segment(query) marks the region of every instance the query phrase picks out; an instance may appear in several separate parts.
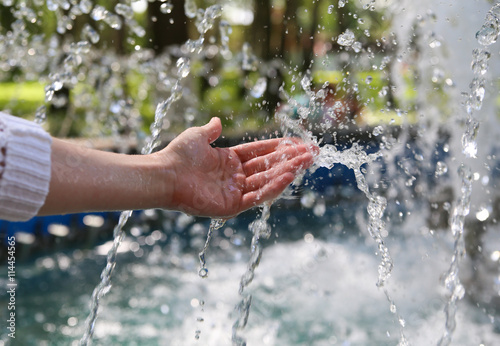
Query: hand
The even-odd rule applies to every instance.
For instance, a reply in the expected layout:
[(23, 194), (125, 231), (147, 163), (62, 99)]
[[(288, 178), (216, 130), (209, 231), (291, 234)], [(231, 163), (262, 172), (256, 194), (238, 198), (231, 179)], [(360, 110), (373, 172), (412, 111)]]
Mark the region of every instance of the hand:
[(220, 119), (212, 118), (210, 122), (204, 126), (191, 128), (183, 132), (165, 148), (156, 154), (167, 163), (173, 173), (173, 180), (165, 182), (171, 185), (171, 198), (165, 202), (165, 208), (180, 210), (193, 215), (227, 218), (234, 216), (252, 207), (276, 198), (293, 181), (297, 171), (308, 168), (313, 162), (313, 156), (310, 148), (297, 139), (273, 139), (258, 141), (229, 148), (214, 148), (209, 145), (220, 136), (222, 129)]

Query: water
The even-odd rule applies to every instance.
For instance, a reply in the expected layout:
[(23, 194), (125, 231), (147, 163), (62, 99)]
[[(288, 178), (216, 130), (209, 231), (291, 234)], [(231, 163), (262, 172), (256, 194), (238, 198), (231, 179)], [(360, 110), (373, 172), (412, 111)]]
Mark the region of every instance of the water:
[[(123, 1), (110, 10), (87, 1), (46, 1), (47, 9), (58, 18), (57, 33), (66, 34), (84, 13), (94, 20), (84, 25), (81, 36), (71, 43), (56, 35), (49, 38), (27, 34), (27, 26), (40, 22), (35, 11), (22, 2), (15, 4), (15, 17), (10, 34), (0, 36), (1, 75), (14, 71), (27, 80), (39, 80), (45, 84), (45, 103), (36, 110), (35, 120), (43, 124), (51, 107), (67, 107), (71, 101), (59, 92), (65, 88), (72, 89), (74, 107), (85, 110), (86, 134), (121, 134), (124, 127), (141, 139), (140, 105), (155, 103), (156, 110), (148, 137), (141, 141), (143, 155), (154, 151), (172, 128), (182, 128), (202, 115), (191, 84), (196, 71), (211, 71), (207, 62), (219, 53), (223, 66), (235, 66), (245, 77), (242, 89), (248, 103), (260, 99), (273, 88), (281, 90), (281, 103), (273, 116), (284, 134), (298, 135), (305, 141), (322, 145), (313, 168), (296, 180), (296, 191), (287, 191), (288, 200), (224, 224), (215, 220), (210, 226), (182, 215), (162, 224), (149, 235), (150, 226), (140, 225), (132, 238), (122, 231), (131, 212), (123, 213), (109, 251), (101, 247), (91, 252), (60, 252), (20, 267), (20, 277), (28, 283), (19, 293), (19, 327), (21, 345), (44, 340), (58, 344), (74, 342), (83, 335), (81, 343), (123, 344), (298, 345), (313, 341), (319, 345), (413, 344), (498, 344), (499, 275), (498, 210), (498, 149), (491, 139), (498, 136), (495, 81), (498, 71), (493, 46), (499, 35), (499, 5), (476, 1), (465, 4), (427, 1), (363, 2), (354, 11), (352, 2), (340, 1), (325, 5), (324, 16), (334, 16), (341, 8), (357, 25), (316, 44), (312, 62), (302, 61), (310, 69), (302, 70), (293, 60), (263, 63), (250, 43), (243, 43), (239, 52), (232, 50), (230, 18), (224, 16), (224, 3), (199, 8), (192, 0), (184, 2), (184, 10), (199, 35), (168, 53), (155, 55), (140, 45), (147, 31), (133, 19), (133, 4)], [(103, 27), (125, 31), (132, 51), (127, 57), (101, 50)], [(364, 45), (365, 39), (378, 34), (365, 28), (382, 5), (386, 8), (383, 19), (393, 20), (392, 27), (371, 46)], [(129, 75), (142, 75), (136, 98), (124, 85)], [(341, 73), (325, 82), (315, 74), (322, 69)], [(274, 78), (279, 74), (287, 75), (287, 84), (276, 87)], [(172, 2), (164, 1), (160, 9), (162, 13), (172, 13)], [(216, 88), (221, 75), (207, 76), (210, 86)], [(331, 56), (320, 53), (332, 45), (340, 47)], [(90, 91), (95, 90), (99, 98), (97, 106)], [(39, 287), (35, 295), (25, 287)], [(76, 283), (61, 288), (61, 281)], [(95, 282), (102, 267), (101, 283)], [(319, 24), (318, 32), (328, 31)]]
[(241, 330), (245, 328), (248, 321), (252, 299), (252, 295), (246, 293), (245, 290), (250, 285), (254, 278), (256, 269), (259, 265), (262, 257), (263, 250), (262, 241), (269, 238), (271, 235), (271, 227), (268, 222), (271, 213), (269, 204), (265, 204), (262, 209), (260, 217), (258, 218), (249, 225), (249, 230), (253, 233), (250, 248), (250, 259), (249, 259), (246, 272), (242, 275), (239, 286), (239, 294), (242, 298), (235, 308), (237, 312), (237, 317), (232, 328), (232, 345), (246, 345), (246, 340), (239, 335)]
[[(111, 286), (110, 282), (112, 271), (116, 264), (116, 257), (119, 246), (124, 235), (123, 228), (133, 211), (123, 211), (120, 217), (120, 220), (114, 231), (114, 243), (108, 254), (108, 260), (105, 268), (101, 274), (101, 282), (94, 290), (91, 301), (90, 312), (86, 322), (86, 328), (83, 336), (79, 343), (85, 346), (91, 342), (98, 313), (99, 301), (109, 290)], [(150, 128), (151, 136), (146, 142), (141, 152), (144, 155), (151, 154), (160, 144), (160, 136), (165, 118), (173, 103), (179, 100), (182, 96), (181, 81), (190, 74), (190, 62), (188, 58), (180, 57), (176, 63), (178, 77), (172, 88), (170, 96), (165, 100), (159, 103), (156, 109), (155, 115), (155, 119)], [(203, 40), (203, 36), (212, 26), (215, 19), (220, 16), (221, 7), (217, 5), (209, 7), (202, 15), (198, 27), (200, 35), (200, 39)], [(205, 267), (204, 253), (209, 242), (210, 238), (208, 238), (205, 248), (200, 256), (200, 261), (202, 261), (202, 267), (199, 272), (202, 277), (209, 274)], [(93, 12), (99, 11), (103, 12), (102, 17), (94, 20), (104, 19), (116, 16), (97, 6), (95, 6)], [(118, 9), (127, 14), (126, 18), (131, 19), (130, 13), (125, 11), (126, 6), (123, 6)], [(210, 233), (222, 225), (219, 223), (215, 222), (214, 227), (210, 229)], [(115, 27), (111, 24), (109, 25), (115, 29), (119, 29), (122, 27)], [(111, 22), (119, 22), (118, 20), (112, 19)]]
[[(464, 164), (459, 169), (459, 174), (461, 178), (461, 194), (457, 198), (450, 222), (450, 228), (455, 241), (454, 252), (450, 267), (444, 280), (445, 285), (451, 294), (445, 307), (446, 321), (446, 327), (438, 345), (449, 345), (452, 340), (452, 335), (456, 328), (456, 323), (455, 319), (457, 307), (456, 302), (464, 298), (465, 290), (459, 278), (459, 263), (465, 256), (464, 226), (466, 217), (470, 211), (473, 179), (471, 167)], [(490, 53), (484, 48), (473, 50), (472, 67), (474, 77), (470, 85), (469, 99), (464, 103), (467, 113), (466, 128), (462, 137), (462, 151), (466, 158), (476, 158), (477, 150), (477, 138), (479, 123), (474, 116), (474, 110), (480, 111), (484, 100), (486, 80), (484, 76), (487, 72)], [(497, 24), (500, 20), (500, 4), (495, 4), (487, 14), (485, 22), (476, 35), (479, 45), (488, 46), (494, 43), (500, 31)]]
[[(264, 252), (254, 280), (248, 288), (252, 296), (252, 307), (243, 334), (249, 345), (302, 345), (314, 340), (316, 345), (379, 345), (398, 344), (399, 329), (383, 292), (376, 288), (378, 259), (374, 254), (376, 249), (372, 241), (366, 241), (362, 230), (357, 227), (355, 203), (344, 203), (335, 208), (330, 206), (324, 216), (317, 217), (308, 209), (299, 210), (289, 206), (294, 212), (275, 210), (269, 221), (276, 235), (264, 244)], [(144, 254), (140, 257), (134, 256), (134, 243), (148, 237), (125, 237), (113, 276), (113, 287), (106, 296), (106, 303), (102, 305), (94, 336), (94, 344), (149, 345), (231, 345), (232, 325), (236, 319), (235, 305), (240, 299), (237, 289), (249, 259), (250, 236), (244, 227), (256, 217), (252, 212), (238, 222), (230, 221), (212, 241), (209, 259), (210, 275), (202, 281), (197, 274), (199, 266), (195, 251), (176, 251), (175, 232), (167, 233), (167, 237), (142, 247)], [(80, 337), (88, 306), (89, 294), (106, 259), (105, 249), (99, 248), (89, 253), (76, 250), (39, 258), (36, 263), (22, 265), (18, 270), (23, 273), (18, 300), (20, 310), (19, 329), (29, 331), (18, 335), (20, 344), (28, 345), (45, 340), (57, 345), (69, 344)], [(446, 234), (421, 234), (392, 238), (390, 243), (395, 264), (388, 291), (398, 302), (398, 312), (406, 317), (405, 333), (413, 345), (435, 344), (443, 330), (443, 305), (445, 301), (441, 287), (437, 283), (447, 267), (452, 244)], [(453, 342), (460, 345), (493, 345), (499, 342), (497, 315), (493, 314), (494, 322), (471, 301), (460, 301), (457, 320), (468, 328), (457, 328)], [(426, 228), (422, 219), (416, 215), (411, 220), (414, 227)], [(246, 241), (237, 245), (235, 236), (246, 237)], [(344, 226), (333, 232), (329, 223)], [(195, 340), (196, 330), (200, 330), (200, 340)], [(229, 228), (237, 231), (227, 238)], [(394, 232), (400, 234), (405, 230), (397, 228)], [(416, 271), (420, 279), (415, 280)]]
[(199, 254), (200, 265), (199, 276), (205, 279), (208, 275), (208, 270), (206, 266), (206, 256), (209, 245), (212, 238), (214, 234), (213, 233), (219, 229), (224, 226), (225, 220), (221, 219), (213, 219), (210, 224), (207, 234), (207, 238), (204, 246), (202, 250)]

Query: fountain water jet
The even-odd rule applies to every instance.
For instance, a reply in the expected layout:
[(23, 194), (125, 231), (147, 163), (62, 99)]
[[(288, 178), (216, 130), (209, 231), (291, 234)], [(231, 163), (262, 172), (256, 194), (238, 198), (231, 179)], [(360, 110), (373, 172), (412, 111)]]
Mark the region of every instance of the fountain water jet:
[[(282, 89), (284, 107), (275, 114), (283, 132), (302, 136), (307, 141), (326, 142), (329, 134), (335, 139), (323, 145), (316, 163), (317, 171), (306, 176), (298, 192), (320, 180), (316, 175), (323, 168), (334, 169), (340, 162), (353, 172), (356, 186), (363, 192), (366, 209), (356, 221), (375, 242), (375, 251), (379, 257), (377, 286), (382, 287), (400, 331), (399, 343), (405, 345), (409, 321), (400, 298), (397, 308), (392, 289), (398, 265), (392, 246), (395, 227), (422, 212), (418, 207), (419, 198), (433, 210), (441, 207), (451, 215), (451, 230), (456, 246), (452, 263), (444, 282), (451, 292), (447, 305), (447, 321), (441, 324), (446, 331), (439, 344), (448, 344), (455, 329), (455, 313), (458, 301), (467, 293), (469, 287), (461, 282), (458, 269), (465, 249), (464, 229), (468, 219), (481, 204), (473, 199), (473, 183), (479, 179), (494, 194), (495, 157), (484, 159), (492, 153), (481, 153), (481, 148), (490, 149), (486, 141), (475, 146), (478, 124), (472, 113), (487, 97), (490, 86), (484, 78), (489, 56), (484, 49), (475, 51), (473, 69), (479, 79), (463, 78), (466, 84), (473, 80), (471, 91), (465, 100), (470, 118), (461, 118), (461, 111), (455, 106), (444, 110), (452, 115), (446, 122), (451, 124), (451, 140), (443, 139), (443, 123), (436, 120), (448, 103), (439, 101), (440, 89), (456, 103), (457, 90), (465, 90), (456, 86), (454, 71), (448, 72), (444, 56), (437, 51), (448, 44), (437, 28), (430, 30), (428, 26), (445, 16), (439, 12), (431, 13), (425, 9), (442, 6), (412, 2), (392, 2), (386, 15), (393, 13), (395, 22), (404, 21), (411, 24), (400, 36), (390, 35), (379, 45), (386, 45), (387, 54), (381, 59), (375, 56), (371, 47), (363, 47), (361, 34), (348, 29), (330, 40), (341, 45), (338, 51), (339, 60), (349, 57), (369, 70), (360, 81), (355, 79), (347, 62), (342, 69), (344, 85), (334, 90), (359, 93), (363, 83), (368, 91), (373, 89), (375, 71), (380, 71), (391, 82), (378, 92), (378, 97), (388, 100), (377, 117), (385, 113), (392, 117), (391, 121), (353, 131), (347, 135), (341, 131), (352, 129), (353, 122), (346, 122), (336, 119), (336, 109), (348, 109), (350, 105), (339, 103), (325, 112), (332, 118), (316, 126), (311, 120), (325, 108), (328, 84), (314, 91), (312, 74), (301, 75), (291, 67), (292, 79), (300, 83), (294, 93), (286, 82)], [(27, 80), (39, 78), (46, 84), (45, 95), (46, 107), (40, 107), (36, 114), (37, 121), (44, 121), (48, 107), (70, 105), (68, 112), (74, 112), (68, 99), (60, 93), (63, 87), (71, 88), (76, 95), (74, 102), (88, 111), (87, 122), (91, 124), (104, 122), (111, 133), (119, 133), (123, 123), (136, 132), (140, 119), (133, 97), (121, 86), (125, 74), (137, 71), (144, 75), (143, 87), (155, 95), (158, 106), (151, 130), (152, 135), (144, 147), (143, 153), (151, 152), (161, 142), (159, 137), (174, 121), (174, 103), (195, 106), (184, 94), (194, 95), (188, 85), (191, 69), (197, 62), (195, 56), (203, 52), (206, 43), (204, 35), (214, 24), (209, 20), (221, 16), (220, 6), (197, 9), (194, 1), (185, 1), (186, 16), (197, 19), (196, 27), (200, 34), (199, 38), (191, 40), (171, 54), (154, 57), (149, 51), (138, 46), (137, 52), (125, 57), (111, 54), (102, 56), (96, 45), (101, 39), (96, 28), (87, 25), (82, 32), (82, 41), (68, 42), (57, 36), (45, 41), (42, 36), (28, 37), (25, 24), (37, 19), (35, 14), (22, 2), (14, 6), (16, 19), (9, 34), (1, 37), (2, 72), (19, 68)], [(46, 5), (59, 20), (57, 30), (61, 34), (68, 31), (77, 17), (88, 13), (98, 24), (116, 29), (129, 28), (132, 41), (145, 35), (133, 19), (128, 2), (119, 3), (112, 12), (87, 1), (52, 1)], [(240, 282), (241, 303), (237, 305), (239, 317), (232, 327), (233, 343), (244, 343), (238, 332), (249, 324), (249, 306), (259, 304), (255, 294), (242, 295), (254, 278), (254, 270), (262, 258), (261, 240), (269, 236), (269, 209), (266, 205), (260, 218), (252, 224), (253, 238), (249, 265)], [(257, 82), (245, 86), (254, 99), (261, 97), (270, 86), (268, 73), (272, 68), (259, 63), (249, 44), (244, 44), (241, 55), (241, 70), (258, 72)], [(124, 234), (121, 230), (129, 214), (123, 214), (115, 230), (115, 242), (102, 275), (102, 281), (92, 300), (97, 302), (110, 287), (109, 277), (115, 266), (116, 250)], [(448, 183), (445, 179), (450, 176), (456, 207), (445, 206), (453, 200), (430, 200), (426, 195)], [(479, 41), (482, 45), (495, 40), (496, 4), (488, 15), (489, 22), (480, 30)], [(491, 162), (493, 174), (483, 173), (472, 160), (459, 158), (453, 150), (463, 146), (469, 156), (480, 156), (475, 162)], [(221, 55), (230, 56), (228, 36), (230, 30), (227, 22), (220, 21)], [(407, 75), (415, 72), (416, 77), (408, 84), (419, 92), (413, 105), (404, 96)], [(98, 106), (91, 103), (92, 96), (84, 90), (76, 90), (80, 86), (97, 86), (98, 95), (103, 95)], [(370, 1), (359, 7), (354, 15), (358, 18), (380, 6), (379, 2)], [(358, 94), (357, 99), (366, 109), (362, 111), (363, 117), (370, 116), (368, 108), (376, 103), (376, 99)], [(369, 153), (371, 147), (355, 139), (363, 134), (377, 143), (376, 151)], [(484, 106), (481, 111), (481, 122), (485, 112), (492, 130), (498, 122)], [(328, 6), (329, 15), (351, 3), (342, 1)], [(85, 333), (82, 344), (91, 339), (96, 317), (89, 317), (90, 332)], [(307, 105), (296, 100), (297, 89), (307, 96)], [(311, 66), (331, 64), (328, 58), (318, 58)], [(428, 225), (426, 236), (439, 232), (439, 226)], [(164, 87), (165, 94), (161, 95), (148, 85)], [(399, 72), (405, 65), (416, 68), (407, 74)], [(455, 134), (463, 132), (463, 123), (467, 124), (463, 141)], [(413, 230), (410, 223), (404, 231), (418, 234), (421, 230)], [(392, 132), (392, 126), (400, 117), (402, 125), (395, 126), (397, 133)], [(452, 155), (451, 159), (434, 154), (441, 151)], [(389, 94), (401, 101), (399, 105), (390, 102)], [(97, 312), (97, 304), (92, 304), (91, 312)], [(417, 122), (411, 121), (412, 114), (416, 114)], [(293, 108), (297, 109), (298, 117), (294, 118)], [(460, 174), (455, 178), (454, 173), (460, 167)], [(35, 6), (43, 6), (43, 2), (35, 2)], [(325, 198), (335, 197), (324, 192)], [(430, 168), (432, 178), (426, 177)]]

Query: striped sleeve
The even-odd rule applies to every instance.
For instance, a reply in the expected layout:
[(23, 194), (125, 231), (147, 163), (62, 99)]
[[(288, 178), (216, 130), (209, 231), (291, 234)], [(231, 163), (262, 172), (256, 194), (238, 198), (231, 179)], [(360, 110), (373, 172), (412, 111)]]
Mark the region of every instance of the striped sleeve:
[(0, 112), (0, 219), (15, 221), (24, 221), (34, 217), (44, 203), (49, 190), (51, 170), (51, 145), (52, 141), (50, 135), (38, 125), (32, 122)]

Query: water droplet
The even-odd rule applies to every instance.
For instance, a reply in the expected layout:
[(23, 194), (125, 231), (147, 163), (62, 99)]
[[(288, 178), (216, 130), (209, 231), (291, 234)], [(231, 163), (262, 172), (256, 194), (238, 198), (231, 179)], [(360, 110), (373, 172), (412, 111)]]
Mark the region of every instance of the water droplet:
[(447, 173), (448, 171), (448, 167), (446, 163), (442, 161), (438, 161), (436, 164), (435, 176), (441, 176)]
[(401, 326), (402, 327), (404, 328), (406, 324), (406, 322), (403, 318), (399, 317), (401, 318), (398, 318), (398, 321)]
[(301, 79), (301, 81), (300, 83), (303, 90), (306, 91), (306, 92), (311, 90), (311, 82), (312, 82), (310, 77), (306, 75)]
[(463, 285), (461, 284), (457, 284), (453, 292), (453, 297), (459, 300), (463, 298), (465, 294), (465, 289)]
[(393, 303), (390, 304), (390, 309), (391, 313), (395, 314), (397, 312), (397, 308), (395, 304)]
[(499, 35), (500, 30), (496, 18), (490, 19), (488, 18), (493, 16), (487, 16), (487, 20), (481, 28), (476, 34), (476, 38), (479, 44), (486, 46), (490, 45), (496, 42)]
[(242, 50), (242, 69), (246, 71), (254, 71), (257, 69), (257, 65), (258, 63), (257, 59), (252, 53), (250, 44), (246, 41), (243, 45)]
[(354, 44), (353, 42), (352, 49), (353, 49), (355, 53), (357, 53), (361, 52), (362, 48), (362, 46), (361, 42), (357, 41)]
[(328, 14), (332, 14), (334, 9), (334, 5), (329, 5), (328, 8)]
[(346, 5), (347, 1), (348, 0), (339, 0), (338, 3), (338, 7), (341, 8), (342, 8)]
[(118, 15), (108, 12), (104, 19), (104, 23), (105, 22), (112, 28), (116, 30), (120, 30), (122, 26), (122, 21), (120, 17)]
[(173, 8), (173, 4), (169, 1), (168, 2), (162, 3), (160, 7), (160, 11), (163, 13), (168, 14), (172, 12)]
[(442, 83), (442, 80), (443, 82), (445, 76), (444, 71), (440, 68), (435, 67), (432, 72), (433, 72), (432, 77), (431, 79), (433, 83)]
[(35, 113), (35, 123), (39, 124), (43, 124), (45, 122), (46, 118), (46, 107), (47, 106), (43, 105), (39, 107), (38, 108)]
[(197, 52), (199, 53), (202, 50), (204, 41), (204, 37), (201, 36), (199, 39), (195, 40), (189, 39), (185, 42), (184, 46), (188, 49), (188, 51), (192, 53)]
[(369, 76), (366, 77), (365, 81), (367, 85), (370, 85), (372, 83), (373, 79), (373, 77), (369, 75)]
[(324, 215), (326, 211), (326, 207), (324, 202), (319, 202), (314, 206), (313, 211), (314, 215), (320, 217)]
[(424, 160), (424, 156), (423, 155), (419, 153), (415, 153), (414, 157), (416, 161), (418, 161), (422, 162)]
[(130, 19), (133, 18), (134, 14), (134, 12), (132, 8), (125, 4), (119, 3), (115, 6), (115, 10), (117, 14), (121, 15), (126, 18)]
[(462, 137), (462, 144), (463, 152), (467, 157), (472, 158), (476, 157), (477, 151), (477, 142), (476, 140), (479, 127), (479, 123), (474, 120), (468, 120), (467, 125), (466, 131)]
[(59, 80), (57, 80), (52, 83), (52, 87), (54, 91), (58, 91), (62, 89), (63, 85), (63, 83)]
[(200, 272), (198, 273), (200, 277), (204, 278), (208, 277), (208, 269), (206, 268), (202, 268), (198, 271)]
[(385, 86), (379, 91), (378, 95), (381, 97), (383, 97), (387, 96), (389, 88), (390, 87)]
[(135, 19), (129, 19), (127, 22), (128, 26), (129, 26), (133, 33), (139, 37), (144, 37), (146, 34), (146, 30), (140, 25), (139, 25)]
[(81, 0), (79, 3), (79, 7), (83, 14), (89, 14), (92, 9), (92, 1), (90, 0)]
[(196, 18), (197, 8), (195, 1), (193, 0), (185, 0), (184, 7), (185, 13), (188, 18)]
[(100, 38), (100, 36), (98, 32), (91, 26), (89, 24), (85, 24), (85, 25), (82, 30), (82, 36), (83, 38), (87, 38), (89, 39), (91, 43), (95, 44), (99, 42)]
[(271, 233), (271, 228), (267, 221), (260, 219), (258, 219), (249, 224), (249, 230), (255, 235), (260, 238), (265, 238), (265, 239), (269, 238), (269, 237)]
[(355, 41), (355, 36), (353, 32), (350, 30), (348, 29), (338, 37), (337, 42), (339, 45), (346, 46), (351, 46)]
[(473, 52), (473, 60), (471, 66), (473, 71), (475, 75), (482, 75), (486, 74), (488, 67), (488, 62), (491, 56), (490, 52), (485, 50), (479, 49), (475, 49)]
[(188, 58), (182, 57), (177, 60), (176, 65), (178, 69), (178, 74), (181, 78), (185, 78), (189, 75), (190, 71), (190, 61)]
[(413, 186), (414, 183), (416, 179), (414, 176), (412, 176), (407, 180), (405, 182), (405, 186), (409, 187)]
[(486, 221), (489, 218), (490, 214), (490, 213), (487, 208), (482, 207), (476, 214), (477, 221), (478, 220), (482, 222)]
[(96, 21), (98, 21), (103, 20), (106, 16), (108, 12), (103, 6), (97, 5), (96, 5), (92, 11), (91, 16), (92, 19)]
[(50, 11), (56, 11), (59, 7), (58, 3), (54, 2), (56, 1), (51, 0), (47, 0), (46, 5), (47, 5), (47, 9)]
[(437, 48), (441, 46), (441, 42), (438, 39), (434, 38), (430, 40), (429, 45), (430, 48)]
[(229, 45), (228, 47), (229, 40), (229, 36), (232, 32), (232, 28), (230, 24), (225, 20), (221, 20), (219, 23), (220, 38), (221, 42), (221, 47), (220, 51), (223, 56), (229, 53)]
[(304, 193), (300, 200), (301, 204), (304, 208), (312, 208), (316, 200), (316, 194), (312, 191), (308, 191)]
[(259, 98), (263, 96), (267, 88), (267, 78), (265, 77), (260, 77), (255, 84), (251, 90), (250, 93), (254, 98)]
[(376, 126), (373, 130), (372, 133), (374, 136), (378, 136), (384, 132), (384, 127), (382, 125), (378, 125), (380, 126)]
[(46, 102), (50, 102), (52, 99), (54, 95), (54, 89), (52, 85), (49, 85), (45, 87), (45, 100)]
[(198, 10), (197, 15), (197, 19), (196, 24), (198, 32), (203, 35), (204, 34), (213, 27), (216, 18), (220, 17), (222, 13), (222, 6), (218, 5), (212, 5), (204, 11), (202, 9)]

